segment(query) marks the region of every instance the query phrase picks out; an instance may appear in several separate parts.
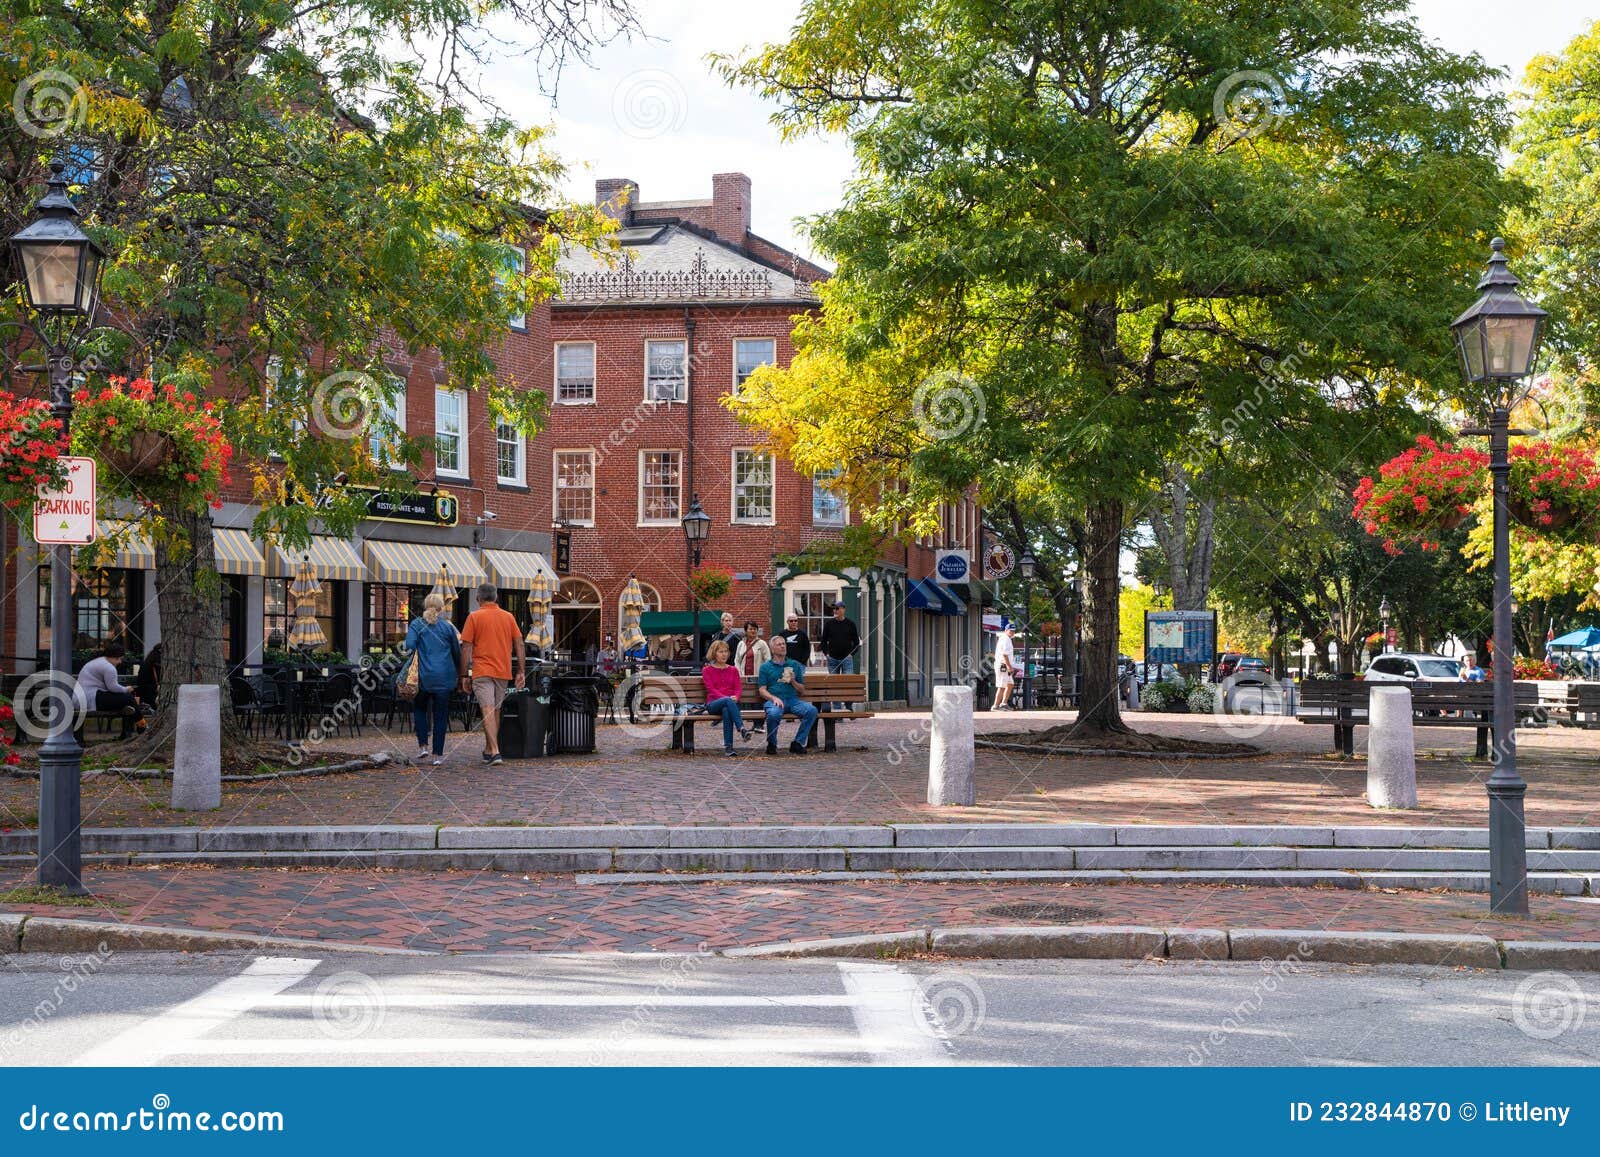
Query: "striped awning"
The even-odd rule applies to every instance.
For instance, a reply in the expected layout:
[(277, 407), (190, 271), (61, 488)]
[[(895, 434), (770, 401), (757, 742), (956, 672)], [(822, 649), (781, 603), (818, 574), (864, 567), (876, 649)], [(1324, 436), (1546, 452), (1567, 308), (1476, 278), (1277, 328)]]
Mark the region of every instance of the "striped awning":
[(266, 576), (266, 559), (246, 531), (237, 529), (217, 528), (213, 532), (217, 572), (221, 574), (231, 575)]
[(367, 540), (366, 555), (371, 581), (413, 585), (433, 585), (439, 581), (442, 567), (448, 569), (449, 581), (458, 587), (485, 581), (489, 578), (469, 548), (391, 541)]
[(308, 548), (292, 548), (280, 543), (274, 544), (267, 557), (268, 573), (270, 577), (294, 579), (307, 554), (318, 579), (326, 581), (364, 581), (368, 578), (366, 569), (351, 543), (326, 536), (313, 536)]
[(552, 589), (559, 586), (559, 578), (544, 557), (536, 553), (486, 549), (483, 553), (483, 560), (490, 578), (498, 588), (506, 590), (530, 590), (535, 579), (542, 575), (550, 581)]
[[(153, 570), (155, 565), (153, 546), (147, 536), (138, 530), (130, 530), (130, 523), (102, 519), (97, 525), (99, 542), (81, 549), (75, 554), (79, 564), (100, 568), (113, 568)], [(113, 548), (113, 538), (118, 540)]]

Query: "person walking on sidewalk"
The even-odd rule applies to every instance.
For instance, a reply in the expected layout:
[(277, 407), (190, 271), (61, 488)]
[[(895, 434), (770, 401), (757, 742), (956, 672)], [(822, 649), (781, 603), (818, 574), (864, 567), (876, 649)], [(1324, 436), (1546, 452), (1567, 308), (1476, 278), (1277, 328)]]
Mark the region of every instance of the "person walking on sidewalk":
[(743, 740), (748, 741), (753, 733), (745, 727), (739, 701), (742, 689), (742, 682), (738, 670), (728, 663), (729, 649), (725, 640), (717, 639), (710, 644), (707, 663), (702, 670), (702, 675), (707, 714), (721, 718), (726, 756), (736, 756), (732, 735), (736, 729)]
[(461, 638), (460, 677), (461, 689), (473, 693), (482, 712), (485, 738), (484, 761), (492, 765), (504, 763), (499, 747), (500, 713), (508, 687), (512, 680), (512, 654), (516, 657), (515, 687), (522, 688), (526, 677), (526, 655), (523, 637), (514, 616), (498, 605), (497, 590), (491, 582), (479, 584), (476, 594), (479, 607), (469, 615)]
[[(845, 604), (840, 600), (833, 605), (831, 618), (825, 622), (821, 633), (820, 644), (827, 661), (827, 669), (830, 674), (855, 674), (854, 656), (860, 645), (860, 635), (856, 624), (847, 617)], [(843, 703), (831, 704), (832, 710), (848, 710), (850, 705)]]
[(417, 664), (417, 693), (413, 703), (413, 721), (418, 744), (417, 763), (423, 762), (430, 755), (430, 732), (433, 767), (442, 764), (449, 719), (450, 702), (461, 664), (461, 643), (454, 625), (443, 617), (444, 601), (439, 593), (430, 593), (425, 599), (422, 615), (411, 622), (403, 647), (412, 656), (411, 661)]
[(806, 755), (806, 743), (818, 717), (818, 708), (801, 697), (805, 671), (799, 663), (787, 657), (787, 646), (782, 636), (774, 636), (770, 643), (771, 659), (761, 665), (758, 678), (760, 695), (764, 702), (767, 736), (766, 751), (768, 755), (776, 755), (779, 730), (785, 712), (796, 715), (798, 722), (796, 736), (789, 746), (790, 754)]
[(1008, 710), (1014, 686), (1014, 671), (1016, 660), (1013, 625), (1008, 624), (996, 634), (994, 654), (994, 672), (996, 684), (995, 698), (991, 709), (995, 711)]

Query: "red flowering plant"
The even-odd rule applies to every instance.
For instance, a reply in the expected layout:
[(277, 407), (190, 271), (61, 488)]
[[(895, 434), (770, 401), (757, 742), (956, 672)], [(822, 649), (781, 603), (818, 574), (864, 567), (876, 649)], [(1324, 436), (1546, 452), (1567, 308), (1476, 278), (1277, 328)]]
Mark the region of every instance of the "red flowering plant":
[(75, 395), (72, 438), (80, 453), (91, 454), (104, 466), (98, 480), (103, 491), (155, 507), (167, 505), (195, 509), (203, 503), (220, 507), (219, 489), (228, 481), (228, 464), (233, 452), (213, 403), (171, 384), (157, 385), (148, 380), (111, 377), (104, 387), (80, 389)]
[(1488, 456), (1478, 450), (1439, 443), (1425, 435), (1418, 437), (1416, 445), (1381, 466), (1377, 478), (1363, 477), (1356, 488), (1354, 516), (1369, 534), (1382, 538), (1385, 551), (1397, 555), (1406, 544), (1419, 545), (1424, 551), (1438, 549), (1440, 535), (1460, 524), (1472, 512), (1473, 504), (1486, 489)]
[(51, 415), (48, 404), (38, 399), (17, 396), (0, 390), (0, 503), (9, 510), (16, 511), (31, 505), (41, 485), (59, 487), (65, 483), (66, 473), (59, 459), (68, 449), (66, 441), (61, 435), (61, 422)]
[(714, 564), (706, 564), (692, 570), (689, 580), (689, 586), (698, 603), (702, 606), (716, 603), (727, 596), (732, 589), (733, 575), (727, 568)]
[(1508, 504), (1513, 518), (1529, 529), (1570, 543), (1594, 542), (1600, 527), (1600, 461), (1592, 447), (1579, 443), (1530, 440), (1511, 445)]

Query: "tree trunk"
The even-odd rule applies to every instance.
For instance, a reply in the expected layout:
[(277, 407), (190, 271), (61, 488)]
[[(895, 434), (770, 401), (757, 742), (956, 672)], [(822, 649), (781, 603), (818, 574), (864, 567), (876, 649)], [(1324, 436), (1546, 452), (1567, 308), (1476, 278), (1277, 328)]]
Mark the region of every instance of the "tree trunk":
[(1068, 734), (1074, 738), (1130, 731), (1121, 718), (1118, 686), (1120, 566), (1124, 511), (1121, 500), (1111, 499), (1091, 503), (1087, 512), (1081, 571), (1088, 576), (1084, 589), (1082, 655), (1083, 681), (1077, 721)]
[(1204, 610), (1208, 599), (1214, 552), (1215, 499), (1210, 495), (1206, 474), (1199, 475), (1200, 493), (1196, 494), (1190, 485), (1190, 475), (1182, 465), (1167, 467), (1161, 492), (1168, 512), (1153, 511), (1150, 519), (1153, 532), (1165, 556), (1174, 610)]
[(222, 734), (225, 747), (249, 742), (235, 723), (223, 652), (221, 604), (221, 579), (216, 568), (213, 528), (209, 510), (172, 514), (169, 532), (155, 536), (155, 560), (161, 630), (161, 674), (156, 706), (157, 715), (141, 746), (145, 754), (152, 754), (174, 739), (179, 688), (186, 683), (214, 684), (221, 688)]

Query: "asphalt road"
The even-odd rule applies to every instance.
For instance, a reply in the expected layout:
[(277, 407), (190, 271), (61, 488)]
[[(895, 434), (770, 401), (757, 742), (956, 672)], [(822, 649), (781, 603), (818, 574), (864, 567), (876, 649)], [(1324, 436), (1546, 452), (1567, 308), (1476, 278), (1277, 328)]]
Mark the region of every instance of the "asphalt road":
[(252, 954), (182, 955), (124, 954), (106, 960), (38, 955), (0, 958), (0, 1065), (137, 1065), (631, 1065), (860, 1064), (961, 1065), (1590, 1065), (1600, 1062), (1600, 976), (1477, 972), (1419, 968), (1267, 967), (1250, 964), (1013, 961), (993, 962), (742, 961), (692, 956), (258, 957)]

